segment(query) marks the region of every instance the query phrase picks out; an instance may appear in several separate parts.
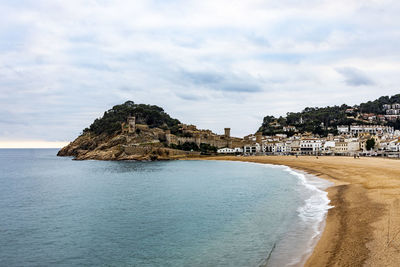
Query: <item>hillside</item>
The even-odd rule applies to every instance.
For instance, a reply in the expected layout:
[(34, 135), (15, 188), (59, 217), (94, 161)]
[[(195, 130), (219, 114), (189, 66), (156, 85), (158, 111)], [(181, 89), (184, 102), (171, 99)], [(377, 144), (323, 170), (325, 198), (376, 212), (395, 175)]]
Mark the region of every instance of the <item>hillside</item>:
[(337, 134), (336, 126), (340, 125), (363, 124), (375, 124), (392, 126), (396, 129), (400, 129), (400, 109), (389, 107), (384, 105), (392, 105), (400, 102), (400, 93), (393, 96), (383, 96), (373, 101), (369, 101), (358, 105), (351, 106), (344, 104), (340, 106), (316, 107), (308, 107), (300, 112), (288, 112), (286, 116), (277, 118), (273, 116), (268, 116), (264, 117), (262, 124), (258, 131), (262, 132), (264, 136), (284, 133), (290, 136), (298, 132), (300, 133), (309, 132), (323, 136), (326, 136), (328, 133)]
[(117, 105), (105, 112), (101, 118), (97, 118), (89, 127), (84, 129), (82, 134), (73, 141), (58, 152), (57, 156), (70, 156), (80, 160), (90, 159), (105, 160), (162, 160), (173, 159), (190, 155), (195, 155), (215, 153), (216, 147), (211, 145), (199, 142), (196, 143), (197, 139), (193, 137), (193, 133), (198, 132), (195, 126), (189, 126), (181, 124), (179, 120), (172, 118), (160, 107), (154, 105), (140, 104), (136, 104), (132, 101), (128, 101), (123, 104)]

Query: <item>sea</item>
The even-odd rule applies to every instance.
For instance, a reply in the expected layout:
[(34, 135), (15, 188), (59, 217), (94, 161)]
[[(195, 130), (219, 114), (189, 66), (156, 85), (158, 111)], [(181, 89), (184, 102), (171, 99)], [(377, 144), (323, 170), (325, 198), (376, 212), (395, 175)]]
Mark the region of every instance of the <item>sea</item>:
[(57, 149), (0, 149), (0, 266), (301, 266), (310, 254), (323, 229), (325, 217), (330, 206), (325, 189), (330, 186), (329, 182), (286, 167), (252, 163), (223, 161), (167, 161), (151, 162), (129, 161), (76, 161), (69, 157), (56, 157)]

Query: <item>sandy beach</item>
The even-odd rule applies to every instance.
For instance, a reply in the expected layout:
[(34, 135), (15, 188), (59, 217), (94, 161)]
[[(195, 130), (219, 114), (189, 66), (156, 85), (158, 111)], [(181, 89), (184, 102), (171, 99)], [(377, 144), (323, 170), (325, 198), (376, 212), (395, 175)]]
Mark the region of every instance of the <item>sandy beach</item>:
[(243, 161), (285, 165), (295, 169), (302, 170), (325, 179), (332, 181), (335, 185), (327, 189), (328, 195), (334, 208), (329, 210), (324, 231), (312, 254), (304, 266), (399, 266), (400, 262), (400, 161), (396, 160), (377, 158), (364, 158), (356, 159), (349, 157), (317, 157), (302, 156), (297, 158), (293, 156), (256, 156), (250, 157), (219, 156), (201, 159)]

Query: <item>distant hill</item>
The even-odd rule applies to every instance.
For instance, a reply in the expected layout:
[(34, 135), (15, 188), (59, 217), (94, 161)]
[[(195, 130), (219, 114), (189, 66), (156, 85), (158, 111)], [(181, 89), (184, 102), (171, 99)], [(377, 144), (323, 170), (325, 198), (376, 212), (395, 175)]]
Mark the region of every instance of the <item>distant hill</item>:
[(329, 133), (337, 134), (337, 125), (350, 125), (354, 123), (359, 124), (379, 124), (392, 126), (396, 129), (400, 129), (400, 122), (399, 118), (395, 119), (391, 118), (390, 120), (378, 115), (385, 115), (385, 110), (383, 105), (390, 104), (400, 103), (400, 94), (397, 94), (390, 97), (388, 96), (383, 96), (373, 101), (366, 102), (359, 105), (351, 106), (344, 104), (340, 106), (317, 107), (308, 107), (300, 112), (288, 112), (286, 116), (277, 118), (273, 116), (268, 116), (264, 117), (262, 124), (258, 131), (262, 132), (265, 135), (272, 135), (282, 133), (288, 134), (289, 136), (298, 132), (302, 133), (307, 132), (311, 132), (318, 135), (325, 136)]

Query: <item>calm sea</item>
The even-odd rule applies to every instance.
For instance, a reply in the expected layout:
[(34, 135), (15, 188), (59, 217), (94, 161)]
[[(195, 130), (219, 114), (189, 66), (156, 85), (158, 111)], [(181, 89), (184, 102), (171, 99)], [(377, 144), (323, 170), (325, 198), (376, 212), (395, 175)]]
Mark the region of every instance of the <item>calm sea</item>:
[(125, 162), (79, 161), (57, 157), (55, 149), (0, 149), (0, 266), (209, 266), (258, 266), (266, 264), (270, 266), (298, 265), (315, 243), (328, 207), (326, 193), (318, 189), (329, 185), (325, 181), (294, 172), (290, 168), (248, 163), (216, 161)]

